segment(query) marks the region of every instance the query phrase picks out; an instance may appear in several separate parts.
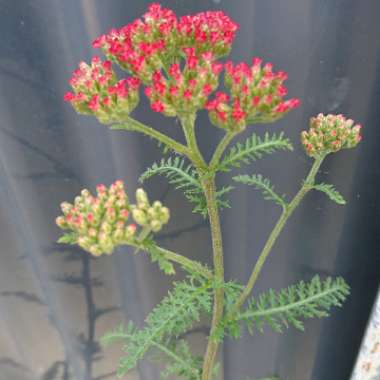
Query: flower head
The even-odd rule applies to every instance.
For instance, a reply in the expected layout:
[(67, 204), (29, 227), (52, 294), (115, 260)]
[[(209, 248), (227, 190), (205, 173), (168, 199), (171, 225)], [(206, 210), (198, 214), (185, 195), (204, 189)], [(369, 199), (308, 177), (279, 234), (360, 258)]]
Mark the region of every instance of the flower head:
[(283, 84), (287, 77), (283, 71), (273, 72), (271, 63), (262, 66), (262, 60), (254, 57), (251, 67), (245, 63), (239, 63), (235, 65), (231, 62), (225, 63), (225, 84), (229, 92), (229, 96), (225, 93), (217, 93), (215, 97), (206, 104), (205, 108), (209, 110), (210, 119), (214, 125), (226, 129), (243, 130), (248, 123), (263, 123), (274, 121), (282, 117), (293, 108), (298, 107), (300, 103), (298, 99), (294, 99), (284, 100), (287, 91)]
[(217, 58), (221, 57), (229, 53), (238, 27), (238, 25), (234, 22), (225, 14), (221, 11), (210, 11), (206, 12), (202, 12), (192, 15), (187, 15), (180, 18), (177, 26), (179, 42), (179, 45), (183, 47), (193, 47), (195, 52), (198, 56), (205, 52), (210, 52)]
[(64, 100), (71, 103), (78, 113), (93, 115), (97, 117), (102, 123), (108, 123), (120, 120), (123, 116), (127, 115), (136, 107), (139, 100), (138, 92), (139, 80), (135, 78), (124, 79), (117, 81), (116, 76), (112, 69), (110, 60), (102, 62), (98, 57), (94, 57), (90, 65), (83, 62), (79, 63), (79, 68), (75, 70), (69, 82), (73, 89), (73, 92), (65, 93)]
[(112, 29), (108, 34), (102, 35), (93, 42), (93, 48), (100, 48), (106, 54), (107, 58), (115, 62), (145, 83), (150, 83), (152, 73), (161, 69), (165, 64), (167, 59), (179, 52), (176, 47), (177, 39), (177, 19), (173, 11), (162, 7), (158, 4), (154, 3), (149, 6), (148, 11), (144, 14), (142, 19), (138, 19), (131, 23), (119, 29)]
[(316, 117), (312, 117), (310, 120), (310, 130), (301, 132), (301, 141), (308, 155), (312, 157), (318, 157), (322, 155), (338, 151), (342, 149), (353, 148), (361, 141), (362, 137), (360, 134), (361, 125), (355, 124), (352, 119), (348, 119), (342, 115), (334, 115), (330, 114), (326, 115), (320, 114)]
[(184, 50), (185, 60), (182, 70), (178, 63), (174, 63), (169, 67), (167, 75), (163, 75), (161, 71), (155, 72), (152, 76), (152, 85), (145, 88), (145, 93), (150, 100), (152, 109), (156, 112), (161, 112), (168, 116), (178, 116), (185, 113), (194, 112), (204, 107), (210, 93), (214, 91), (217, 87), (219, 74), (222, 68), (222, 64), (214, 61), (212, 53), (208, 52), (204, 53), (201, 57), (195, 56), (195, 48), (188, 48)]
[(130, 204), (122, 181), (118, 180), (108, 188), (104, 185), (98, 185), (96, 189), (97, 195), (93, 195), (86, 189), (82, 190), (81, 195), (76, 197), (74, 203), (62, 202), (61, 207), (63, 214), (56, 219), (57, 225), (64, 230), (70, 230), (75, 243), (85, 250), (95, 256), (99, 256), (103, 254), (111, 254), (116, 246), (136, 242), (136, 233), (137, 228), (136, 224), (128, 222), (130, 214), (136, 223), (141, 226), (148, 227), (155, 232), (159, 231), (169, 220), (169, 210), (159, 202), (154, 202), (151, 206), (144, 190), (139, 188), (136, 193), (136, 205)]

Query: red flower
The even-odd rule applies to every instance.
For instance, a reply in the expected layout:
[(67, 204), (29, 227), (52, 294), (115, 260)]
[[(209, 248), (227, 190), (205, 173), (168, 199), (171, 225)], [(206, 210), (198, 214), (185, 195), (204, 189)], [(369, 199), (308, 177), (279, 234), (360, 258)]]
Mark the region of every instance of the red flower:
[(151, 104), (151, 109), (152, 107), (153, 111), (158, 112), (163, 112), (165, 108), (162, 102), (158, 101), (155, 102)]

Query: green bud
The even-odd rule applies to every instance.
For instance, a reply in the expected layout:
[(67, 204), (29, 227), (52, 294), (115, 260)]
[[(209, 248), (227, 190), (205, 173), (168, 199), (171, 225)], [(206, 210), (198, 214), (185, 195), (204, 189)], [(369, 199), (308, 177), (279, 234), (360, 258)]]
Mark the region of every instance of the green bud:
[(139, 225), (144, 226), (147, 224), (148, 220), (146, 215), (144, 211), (136, 208), (132, 210), (132, 214), (133, 218)]
[(157, 232), (161, 230), (162, 226), (162, 224), (159, 220), (155, 219), (157, 220), (153, 220), (150, 222), (150, 226), (153, 232)]
[(160, 220), (162, 224), (167, 224), (170, 218), (170, 212), (168, 208), (166, 207), (162, 207), (160, 211)]
[(93, 256), (97, 257), (101, 255), (102, 254), (102, 250), (101, 250), (99, 245), (94, 245), (90, 246), (88, 250)]
[(139, 208), (143, 208), (143, 209), (149, 206), (149, 201), (146, 192), (141, 188), (140, 188), (136, 190), (136, 197), (137, 205)]

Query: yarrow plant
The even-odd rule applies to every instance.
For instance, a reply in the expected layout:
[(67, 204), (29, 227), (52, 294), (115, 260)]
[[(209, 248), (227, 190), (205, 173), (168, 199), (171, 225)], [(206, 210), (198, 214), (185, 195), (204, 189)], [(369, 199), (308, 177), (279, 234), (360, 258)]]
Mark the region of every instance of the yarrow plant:
[[(252, 186), (263, 193), (265, 199), (273, 201), (281, 207), (282, 212), (259, 255), (246, 285), (226, 280), (224, 275), (223, 248), (219, 216), (220, 209), (230, 206), (225, 196), (233, 187), (216, 189), (215, 179), (218, 173), (227, 172), (280, 150), (293, 150), (292, 143), (282, 134), (254, 133), (244, 142), (239, 142), (227, 150), (232, 140), (249, 126), (274, 122), (301, 104), (297, 98), (287, 98), (286, 72), (274, 70), (273, 65), (255, 57), (250, 64), (219, 60), (230, 52), (238, 25), (222, 12), (204, 12), (177, 18), (174, 12), (157, 4), (152, 4), (142, 18), (97, 38), (92, 45), (105, 53), (106, 61), (94, 56), (90, 64), (81, 62), (70, 80), (71, 90), (64, 97), (78, 113), (95, 116), (100, 122), (115, 129), (139, 132), (156, 140), (174, 155), (152, 165), (140, 178), (141, 183), (155, 175), (163, 175), (193, 203), (194, 210), (209, 219), (212, 240), (213, 268), (156, 245), (154, 237), (169, 221), (169, 210), (158, 201), (150, 202), (144, 189), (137, 189), (134, 203), (130, 202), (122, 181), (118, 180), (109, 186), (98, 185), (95, 195), (85, 188), (72, 204), (65, 202), (61, 205), (63, 215), (56, 218), (57, 225), (65, 231), (59, 242), (78, 245), (93, 256), (110, 255), (116, 247), (127, 245), (133, 247), (135, 252), (147, 252), (167, 275), (175, 274), (175, 265), (179, 265), (187, 274), (186, 280), (173, 283), (173, 288), (146, 319), (143, 329), (136, 328), (132, 322), (105, 335), (102, 342), (123, 341), (125, 354), (120, 361), (117, 373), (121, 377), (136, 366), (144, 357), (154, 351), (161, 353), (166, 365), (163, 376), (173, 375), (189, 380), (209, 380), (217, 375), (216, 355), (225, 335), (240, 337), (242, 325), (246, 325), (250, 332), (268, 327), (278, 331), (290, 326), (303, 330), (305, 318), (326, 317), (332, 306), (340, 306), (350, 291), (343, 278), (322, 278), (315, 276), (310, 282), (301, 282), (277, 292), (272, 290), (256, 297), (250, 296), (266, 260), (288, 220), (307, 193), (312, 190), (321, 191), (338, 204), (344, 204), (345, 200), (332, 185), (316, 182), (317, 173), (325, 157), (340, 150), (355, 147), (361, 139), (360, 126), (341, 115), (319, 115), (311, 118), (309, 130), (301, 132), (301, 144), (314, 163), (295, 196), (289, 200), (277, 193), (268, 179), (259, 174), (240, 174), (233, 177), (235, 182)], [(153, 111), (179, 120), (186, 140), (184, 144), (134, 119), (130, 113), (137, 107), (142, 91), (149, 100)], [(203, 109), (207, 110), (212, 124), (225, 132), (208, 163), (198, 148), (195, 130), (196, 114)], [(204, 356), (200, 358), (193, 355), (183, 336), (204, 315), (209, 315), (211, 327)], [(113, 66), (126, 70), (128, 76), (118, 80)], [(222, 76), (224, 80), (224, 91), (220, 90)]]

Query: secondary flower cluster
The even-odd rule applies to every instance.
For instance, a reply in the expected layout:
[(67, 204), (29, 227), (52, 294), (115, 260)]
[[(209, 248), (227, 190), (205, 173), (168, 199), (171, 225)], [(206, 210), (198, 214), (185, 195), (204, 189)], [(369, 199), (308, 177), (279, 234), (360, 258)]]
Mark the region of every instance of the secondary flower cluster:
[(222, 12), (205, 12), (190, 16), (185, 16), (177, 20), (176, 16), (172, 10), (164, 8), (157, 4), (151, 4), (142, 19), (138, 19), (120, 29), (113, 29), (107, 34), (101, 36), (94, 41), (93, 47), (102, 49), (107, 58), (117, 63), (123, 68), (129, 71), (145, 83), (150, 83), (153, 73), (164, 68), (177, 61), (181, 55), (183, 48), (194, 47), (198, 56), (202, 53), (208, 51), (219, 57), (229, 52), (238, 26), (227, 16)]
[(227, 55), (230, 51), (238, 26), (226, 15), (221, 11), (210, 11), (206, 12), (202, 12), (194, 15), (187, 15), (180, 18), (177, 27), (179, 41), (179, 45), (183, 47), (194, 47), (197, 55), (200, 55), (205, 52), (210, 52), (217, 58)]
[[(133, 217), (136, 209), (141, 202), (138, 194), (137, 199), (138, 205), (130, 205), (122, 181), (118, 180), (108, 188), (103, 185), (98, 185), (96, 189), (98, 195), (94, 196), (86, 189), (82, 190), (81, 195), (75, 198), (74, 205), (64, 201), (61, 205), (63, 214), (56, 219), (57, 225), (61, 228), (72, 232), (76, 243), (82, 248), (95, 256), (99, 256), (103, 254), (111, 254), (117, 245), (129, 243), (134, 243), (137, 226), (132, 223), (128, 223), (130, 209)], [(159, 208), (160, 217), (153, 218), (154, 221), (159, 220), (159, 228), (157, 222), (154, 222), (154, 231), (158, 231), (165, 222), (169, 220), (168, 211), (161, 212), (164, 207)], [(144, 193), (142, 189), (139, 189), (136, 194)], [(162, 213), (167, 214), (165, 217), (160, 216)], [(136, 223), (141, 224), (141, 222), (135, 219)]]
[(183, 71), (178, 63), (174, 63), (169, 67), (167, 78), (159, 71), (155, 72), (153, 75), (152, 85), (145, 88), (145, 93), (150, 100), (152, 109), (157, 112), (161, 112), (168, 116), (177, 116), (186, 113), (194, 112), (204, 107), (209, 95), (218, 87), (218, 76), (223, 67), (221, 63), (214, 62), (212, 53), (208, 52), (203, 53), (198, 59), (194, 48), (186, 48), (184, 51), (186, 57)]
[(214, 98), (206, 104), (206, 109), (208, 109), (211, 122), (215, 125), (221, 128), (235, 130), (239, 131), (244, 129), (248, 123), (264, 123), (274, 121), (282, 117), (292, 109), (299, 106), (300, 101), (294, 98), (288, 100), (284, 100), (287, 90), (282, 83), (287, 79), (287, 75), (284, 71), (272, 72), (273, 65), (269, 62), (263, 66), (261, 58), (254, 58), (250, 67), (245, 63), (240, 63), (235, 65), (231, 62), (225, 63), (225, 85), (229, 90), (229, 94), (222, 92), (217, 92)]
[(136, 205), (131, 205), (131, 209), (133, 217), (137, 224), (143, 227), (150, 229), (154, 232), (161, 230), (162, 226), (168, 222), (170, 217), (169, 209), (163, 206), (161, 202), (155, 201), (151, 206), (146, 193), (143, 189), (137, 189), (136, 194)]
[(360, 129), (361, 131), (361, 125), (357, 124), (355, 125), (353, 120), (345, 118), (343, 115), (334, 115), (330, 114), (326, 115), (320, 114), (316, 117), (312, 117), (310, 120), (310, 127), (309, 131), (303, 131), (301, 135), (301, 141), (308, 155), (312, 157), (317, 157), (329, 153), (338, 151), (342, 149), (351, 148), (355, 147), (361, 140)]
[(73, 75), (69, 82), (74, 92), (67, 92), (64, 99), (72, 104), (75, 109), (78, 113), (96, 116), (101, 122), (106, 124), (117, 121), (121, 121), (137, 106), (139, 99), (138, 89), (140, 82), (137, 78), (130, 78), (117, 81), (116, 76), (112, 68), (111, 60), (101, 61), (99, 57), (94, 57), (90, 66), (84, 62), (80, 63), (78, 69), (74, 71)]

